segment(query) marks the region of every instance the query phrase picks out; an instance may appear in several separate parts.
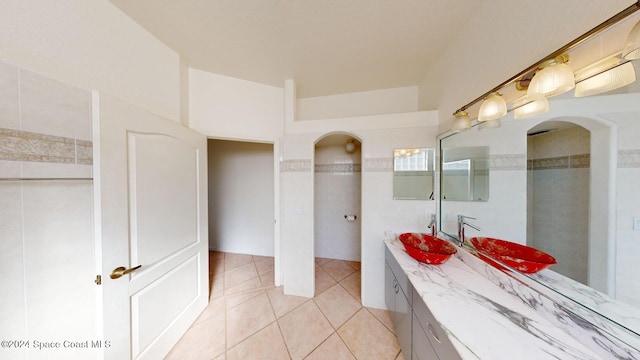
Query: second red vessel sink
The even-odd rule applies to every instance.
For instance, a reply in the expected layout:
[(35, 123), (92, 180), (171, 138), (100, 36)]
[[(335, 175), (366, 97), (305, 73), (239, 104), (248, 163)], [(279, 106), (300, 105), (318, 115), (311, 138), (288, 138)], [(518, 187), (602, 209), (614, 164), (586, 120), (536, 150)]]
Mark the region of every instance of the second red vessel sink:
[(556, 259), (550, 255), (546, 253), (531, 247), (499, 239), (484, 237), (474, 237), (469, 240), (476, 249), (486, 254), (523, 273), (536, 273), (553, 265), (557, 264)]

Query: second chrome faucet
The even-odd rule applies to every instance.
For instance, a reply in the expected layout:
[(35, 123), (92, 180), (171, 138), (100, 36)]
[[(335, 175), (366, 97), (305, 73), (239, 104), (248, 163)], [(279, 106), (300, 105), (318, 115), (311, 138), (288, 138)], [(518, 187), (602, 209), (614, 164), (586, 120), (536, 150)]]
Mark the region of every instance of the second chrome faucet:
[(457, 226), (458, 224), (458, 238), (460, 242), (459, 246), (462, 246), (465, 241), (465, 226), (469, 226), (478, 231), (480, 231), (480, 228), (474, 225), (469, 223), (466, 221), (467, 219), (476, 220), (476, 218), (471, 217), (462, 215), (458, 215), (457, 220), (458, 218)]

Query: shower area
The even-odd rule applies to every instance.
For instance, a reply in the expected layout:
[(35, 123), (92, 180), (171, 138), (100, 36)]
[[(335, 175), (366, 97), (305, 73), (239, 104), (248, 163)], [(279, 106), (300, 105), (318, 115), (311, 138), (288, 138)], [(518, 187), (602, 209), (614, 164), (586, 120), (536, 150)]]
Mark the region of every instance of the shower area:
[(316, 295), (336, 283), (339, 283), (360, 302), (361, 221), (360, 215), (361, 203), (361, 143), (353, 136), (341, 133), (328, 135), (316, 142), (314, 160), (315, 165), (314, 174), (314, 250), (316, 261)]
[(589, 255), (590, 164), (590, 131), (569, 122), (557, 121), (548, 121), (530, 130), (528, 135), (528, 169), (527, 173), (528, 201), (528, 222), (527, 241), (529, 245), (551, 254), (557, 259), (558, 263), (553, 270), (584, 284), (588, 284), (589, 263), (585, 261)]

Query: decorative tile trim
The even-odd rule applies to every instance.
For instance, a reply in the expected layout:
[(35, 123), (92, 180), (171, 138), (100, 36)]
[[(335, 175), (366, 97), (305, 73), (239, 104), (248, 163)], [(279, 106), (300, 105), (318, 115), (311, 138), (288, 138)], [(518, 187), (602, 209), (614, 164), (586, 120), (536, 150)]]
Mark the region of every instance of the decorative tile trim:
[(640, 150), (636, 149), (631, 150), (618, 150), (618, 168), (640, 168)]
[(569, 156), (563, 156), (561, 157), (557, 157), (537, 159), (532, 159), (532, 170), (560, 169), (564, 169), (569, 168)]
[(76, 140), (76, 163), (84, 165), (92, 165), (93, 146), (91, 141), (80, 140)]
[(315, 164), (315, 173), (334, 173), (339, 174), (350, 173), (354, 173), (361, 172), (361, 164), (355, 164), (345, 163), (341, 164)]
[(393, 172), (393, 158), (368, 158), (364, 160), (364, 172)]
[(281, 172), (311, 172), (312, 170), (311, 166), (312, 162), (310, 159), (295, 159), (293, 160), (285, 160), (281, 161), (281, 167), (280, 165)]
[(74, 164), (76, 161), (76, 140), (68, 138), (9, 129), (0, 128), (0, 160), (40, 162)]
[(579, 168), (590, 168), (590, 154), (580, 154), (578, 155), (574, 155), (557, 157), (537, 159), (529, 160), (528, 165), (528, 170), (541, 170), (556, 169)]
[(569, 156), (569, 167), (572, 168), (589, 168), (590, 166), (590, 154), (583, 154), (579, 155), (573, 155)]
[(489, 162), (490, 170), (525, 170), (527, 167), (527, 160), (526, 155), (522, 154), (499, 154), (495, 155), (489, 155)]

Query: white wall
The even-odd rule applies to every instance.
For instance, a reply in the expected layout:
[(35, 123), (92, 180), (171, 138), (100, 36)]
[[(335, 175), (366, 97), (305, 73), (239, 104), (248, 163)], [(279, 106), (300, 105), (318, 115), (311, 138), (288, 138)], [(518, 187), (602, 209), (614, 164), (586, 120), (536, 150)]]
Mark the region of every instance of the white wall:
[(327, 119), (331, 118), (360, 116), (412, 112), (418, 111), (418, 86), (405, 87), (335, 95), (297, 99), (297, 120)]
[[(361, 152), (360, 144), (356, 141), (357, 145), (352, 153), (346, 153), (345, 144), (336, 144), (325, 146), (316, 146), (315, 150), (314, 191), (314, 229), (315, 257), (360, 261), (361, 215)], [(347, 221), (344, 216), (356, 215), (355, 221)]]
[(274, 142), (279, 138), (284, 116), (283, 89), (275, 87), (206, 72), (194, 69), (189, 69), (189, 98), (190, 128), (214, 138)]
[(269, 144), (253, 143), (209, 139), (208, 144), (209, 203), (209, 249), (217, 251), (265, 256), (274, 256), (274, 187), (273, 146)]
[[(80, 341), (97, 339), (96, 285), (92, 282), (96, 273), (93, 234), (93, 183), (89, 180), (0, 181), (0, 197), (3, 205), (0, 211), (0, 272), (2, 276), (0, 291), (0, 339), (55, 341), (73, 340)], [(0, 178), (67, 178), (71, 177), (90, 178), (92, 174), (91, 113), (91, 92), (75, 88), (18, 68), (0, 63), (0, 159)], [(3, 346), (0, 350), (0, 358), (11, 359), (87, 359), (95, 357), (96, 349), (69, 350), (65, 349), (8, 348)]]
[[(313, 176), (314, 143), (320, 138), (333, 132), (349, 132), (362, 141), (362, 227), (361, 231), (362, 291), (362, 301), (365, 306), (384, 308), (384, 231), (402, 232), (411, 231), (426, 231), (425, 211), (433, 213), (436, 205), (435, 201), (393, 200), (393, 150), (399, 148), (435, 148), (437, 128), (437, 112), (416, 112), (410, 113), (366, 116), (308, 121), (296, 121), (287, 117), (285, 125), (286, 132), (282, 146), (283, 161), (281, 179), (282, 203), (282, 237), (284, 293), (311, 297), (314, 291), (313, 202), (314, 197)], [(293, 90), (287, 96), (293, 96)]]
[(11, 64), (86, 90), (100, 90), (159, 115), (176, 121), (180, 120), (180, 61), (178, 55), (106, 0), (96, 0), (89, 2), (83, 0), (35, 1), (3, 0), (0, 18), (0, 61)]

